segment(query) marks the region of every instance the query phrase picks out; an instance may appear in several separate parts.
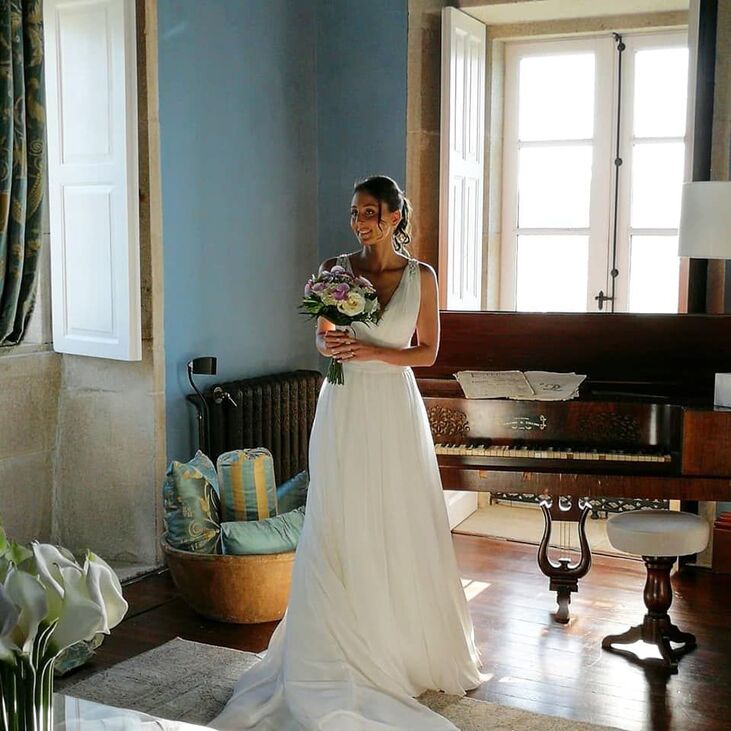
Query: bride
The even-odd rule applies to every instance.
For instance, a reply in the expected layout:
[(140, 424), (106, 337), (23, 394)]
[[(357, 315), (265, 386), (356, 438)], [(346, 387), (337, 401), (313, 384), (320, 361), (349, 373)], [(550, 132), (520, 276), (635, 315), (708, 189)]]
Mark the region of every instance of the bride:
[(255, 729), (259, 731), (454, 731), (457, 727), (413, 698), (429, 688), (461, 695), (480, 684), (479, 659), (470, 618), (457, 567), (429, 424), (411, 367), (433, 364), (439, 343), (439, 319), (436, 277), (432, 268), (411, 258), (403, 248), (409, 241), (410, 204), (392, 178), (375, 175), (356, 184), (351, 206), (350, 224), (362, 250), (322, 262), (321, 271), (338, 264), (369, 279), (376, 289), (383, 314), (377, 325), (354, 323), (351, 336), (320, 317), (315, 341), (320, 354), (342, 361), (345, 385), (322, 384), (310, 440), (309, 461), (311, 479), (303, 531), (296, 554), (288, 610), (275, 631), (263, 659), (243, 674), (224, 710), (210, 725), (219, 730)]

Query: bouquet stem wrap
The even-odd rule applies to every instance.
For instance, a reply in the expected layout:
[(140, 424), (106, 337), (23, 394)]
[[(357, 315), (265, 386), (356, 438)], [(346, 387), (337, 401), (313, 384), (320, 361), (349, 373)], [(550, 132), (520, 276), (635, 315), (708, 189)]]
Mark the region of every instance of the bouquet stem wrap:
[[(343, 368), (342, 363), (337, 361), (332, 357), (326, 374), (327, 380), (331, 383), (343, 386), (344, 382)], [(352, 336), (354, 336), (354, 332), (352, 328), (348, 326), (341, 326), (337, 325), (335, 329), (340, 331), (347, 332)]]
[(329, 366), (326, 375), (328, 382), (339, 385), (344, 385), (344, 380), (342, 364), (331, 358)]

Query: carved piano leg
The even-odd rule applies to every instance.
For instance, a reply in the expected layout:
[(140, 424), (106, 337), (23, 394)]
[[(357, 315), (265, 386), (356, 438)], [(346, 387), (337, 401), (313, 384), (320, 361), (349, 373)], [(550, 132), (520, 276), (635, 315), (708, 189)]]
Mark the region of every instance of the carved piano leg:
[[(591, 565), (591, 554), (586, 535), (585, 524), (590, 511), (589, 502), (569, 496), (562, 496), (556, 501), (547, 495), (542, 497), (540, 505), (544, 515), (545, 524), (543, 536), (538, 551), (538, 564), (541, 570), (549, 579), (549, 590), (557, 592), (558, 609), (554, 615), (555, 620), (560, 623), (568, 623), (570, 598), (572, 592), (578, 591), (578, 580), (585, 576)], [(559, 558), (557, 562), (549, 559), (548, 552), (552, 523), (554, 519), (558, 521), (577, 521), (580, 551), (580, 557), (578, 562), (571, 564), (569, 558)]]

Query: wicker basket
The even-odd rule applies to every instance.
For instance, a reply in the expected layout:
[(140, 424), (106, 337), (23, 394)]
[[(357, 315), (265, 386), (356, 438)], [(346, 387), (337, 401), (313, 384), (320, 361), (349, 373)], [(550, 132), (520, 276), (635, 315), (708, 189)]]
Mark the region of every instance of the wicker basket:
[(186, 603), (196, 612), (208, 618), (224, 622), (243, 624), (252, 624), (279, 620), (283, 617), (288, 602), (295, 552), (255, 555), (226, 555), (197, 553), (179, 550), (170, 546), (164, 534), (161, 538), (161, 545), (174, 583)]

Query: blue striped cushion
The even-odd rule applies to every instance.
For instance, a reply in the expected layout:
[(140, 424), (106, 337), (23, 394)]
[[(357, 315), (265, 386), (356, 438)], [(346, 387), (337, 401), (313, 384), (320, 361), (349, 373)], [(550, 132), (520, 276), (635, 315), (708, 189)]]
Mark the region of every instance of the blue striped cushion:
[(217, 461), (218, 478), (221, 501), (221, 521), (244, 521), (265, 519), (277, 515), (277, 498), (272, 454), (266, 448), (250, 448), (252, 449), (235, 450), (221, 454)]

